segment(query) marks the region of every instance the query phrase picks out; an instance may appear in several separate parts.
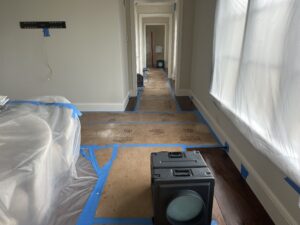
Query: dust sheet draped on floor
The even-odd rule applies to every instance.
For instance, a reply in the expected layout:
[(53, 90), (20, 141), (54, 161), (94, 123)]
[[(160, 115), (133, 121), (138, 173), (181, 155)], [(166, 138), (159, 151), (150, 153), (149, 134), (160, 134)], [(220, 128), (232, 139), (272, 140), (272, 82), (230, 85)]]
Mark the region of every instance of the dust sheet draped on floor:
[[(191, 147), (221, 147), (218, 141), (198, 111), (181, 112), (170, 87), (169, 82), (164, 72), (160, 70), (151, 70), (145, 82), (145, 87), (139, 91), (135, 112), (115, 113), (87, 113), (82, 118), (82, 143), (89, 151), (82, 151), (92, 163), (99, 177), (98, 181), (77, 223), (78, 225), (99, 224), (152, 224), (151, 218), (153, 214), (152, 212), (150, 160), (150, 153), (160, 151), (183, 151)], [(214, 202), (213, 217), (219, 225), (225, 224), (216, 200)]]

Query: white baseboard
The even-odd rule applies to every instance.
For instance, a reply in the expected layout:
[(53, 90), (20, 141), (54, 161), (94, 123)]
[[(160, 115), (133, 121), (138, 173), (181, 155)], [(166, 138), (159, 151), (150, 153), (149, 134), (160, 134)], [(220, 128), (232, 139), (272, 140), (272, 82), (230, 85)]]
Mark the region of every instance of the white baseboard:
[(176, 96), (191, 96), (191, 91), (188, 89), (178, 89), (180, 90), (176, 90), (175, 93)]
[(125, 111), (125, 109), (128, 103), (130, 94), (128, 92), (128, 94), (124, 99), (122, 102), (118, 103), (75, 103), (75, 104), (80, 111), (85, 112), (120, 112)]
[[(197, 97), (192, 91), (190, 96), (192, 96), (193, 102), (198, 109), (198, 110), (202, 112), (204, 116), (212, 127), (216, 132), (223, 143), (228, 142), (230, 149), (237, 158), (232, 159), (238, 170), (242, 162), (246, 167), (251, 175), (251, 179), (249, 182), (247, 178), (247, 182), (253, 191), (257, 196), (268, 212), (270, 216), (276, 224), (281, 225), (298, 225), (297, 221), (293, 218), (289, 212), (282, 204), (276, 196), (272, 191), (272, 190), (251, 164), (242, 154), (239, 150), (238, 146), (233, 142), (231, 138), (221, 127), (217, 122), (211, 115), (208, 110)], [(272, 206), (272, 209), (267, 207), (268, 206)], [(264, 198), (260, 197), (264, 195)]]

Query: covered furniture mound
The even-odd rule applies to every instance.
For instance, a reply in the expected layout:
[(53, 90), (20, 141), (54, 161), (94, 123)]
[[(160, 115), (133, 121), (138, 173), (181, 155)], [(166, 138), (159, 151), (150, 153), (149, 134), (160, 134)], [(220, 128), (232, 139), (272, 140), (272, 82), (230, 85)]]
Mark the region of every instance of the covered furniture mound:
[(64, 98), (60, 97), (43, 97), (38, 99), (27, 101), (10, 101), (6, 109), (0, 113), (0, 225), (42, 225), (47, 224), (56, 207), (58, 195), (69, 183), (76, 175), (75, 164), (78, 158), (80, 149), (80, 122), (78, 118), (80, 112)]

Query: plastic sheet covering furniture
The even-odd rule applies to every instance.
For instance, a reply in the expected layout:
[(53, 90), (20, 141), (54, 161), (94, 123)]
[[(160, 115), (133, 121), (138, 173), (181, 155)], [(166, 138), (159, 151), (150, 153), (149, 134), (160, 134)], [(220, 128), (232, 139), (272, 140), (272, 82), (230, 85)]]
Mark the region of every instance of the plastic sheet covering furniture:
[[(78, 178), (75, 165), (79, 156), (80, 146), (80, 123), (78, 118), (74, 117), (71, 109), (54, 105), (24, 104), (9, 104), (7, 110), (0, 112), (0, 225), (27, 225), (60, 224), (56, 222), (60, 219), (57, 209), (64, 199), (71, 198), (65, 193), (67, 187), (71, 185), (76, 178)], [(52, 102), (69, 103), (65, 98), (59, 97), (44, 97), (34, 100), (38, 102)]]
[(299, 102), (300, 92), (300, 0), (253, 0), (249, 1), (245, 0), (218, 0), (215, 27), (214, 54), (214, 72), (211, 93), (244, 135), (251, 141), (254, 146), (266, 155), (288, 176), (300, 185), (300, 106)]

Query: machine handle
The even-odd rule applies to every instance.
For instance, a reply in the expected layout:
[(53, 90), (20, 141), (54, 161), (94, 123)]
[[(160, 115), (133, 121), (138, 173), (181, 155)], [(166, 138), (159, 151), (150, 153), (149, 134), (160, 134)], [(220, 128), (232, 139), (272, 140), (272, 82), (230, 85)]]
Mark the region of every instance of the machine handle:
[(192, 176), (192, 173), (190, 169), (177, 169), (173, 170), (173, 175), (176, 177), (185, 177)]
[(169, 158), (183, 158), (184, 156), (185, 155), (181, 152), (169, 152), (168, 154)]

